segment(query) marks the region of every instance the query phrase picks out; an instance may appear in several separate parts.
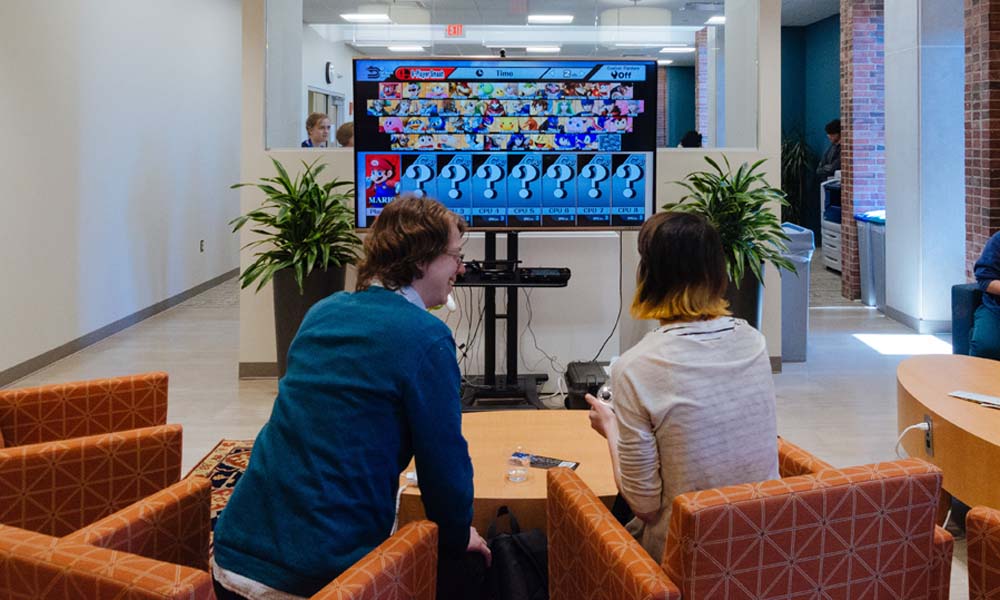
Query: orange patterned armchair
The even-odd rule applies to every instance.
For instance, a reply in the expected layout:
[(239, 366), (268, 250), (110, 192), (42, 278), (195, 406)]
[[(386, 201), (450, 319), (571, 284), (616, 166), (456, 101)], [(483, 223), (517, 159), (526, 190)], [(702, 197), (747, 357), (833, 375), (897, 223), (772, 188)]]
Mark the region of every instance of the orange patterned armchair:
[(416, 521), (402, 527), (399, 531), (311, 598), (315, 600), (368, 600), (391, 599), (434, 600), (436, 593), (438, 542), (437, 526), (429, 521)]
[[(573, 471), (555, 468), (548, 473), (548, 501), (550, 597), (554, 600), (582, 597), (616, 599), (640, 598), (685, 599), (784, 598), (824, 593), (832, 597), (892, 597), (912, 599), (947, 599), (953, 541), (949, 534), (933, 524), (942, 476), (936, 467), (917, 459), (840, 469), (822, 468), (826, 464), (785, 442), (778, 442), (782, 473), (797, 473), (789, 478), (687, 493), (675, 498), (665, 553), (659, 566), (625, 531)], [(811, 474), (796, 474), (811, 467), (819, 470)]]
[(968, 560), (969, 598), (973, 600), (1000, 600), (1000, 510), (979, 506), (969, 511), (966, 517), (966, 525)]
[(180, 425), (166, 425), (168, 377), (166, 373), (147, 373), (138, 375), (0, 391), (0, 523), (57, 537), (66, 535), (131, 504), (178, 481), (180, 476), (182, 433)]
[(207, 571), (210, 497), (210, 484), (205, 478), (191, 477), (175, 484), (99, 521), (61, 538), (0, 524), (0, 598), (67, 600), (73, 598), (159, 599), (171, 598), (195, 600), (214, 598), (211, 577)]
[[(215, 598), (208, 563), (210, 483), (202, 477), (190, 477), (108, 517), (61, 538), (0, 524), (0, 598), (64, 600), (72, 598), (163, 599), (209, 600)], [(415, 600), (433, 600), (436, 592), (437, 526), (425, 520), (408, 524), (312, 598), (326, 600), (377, 600), (383, 598), (411, 598)]]

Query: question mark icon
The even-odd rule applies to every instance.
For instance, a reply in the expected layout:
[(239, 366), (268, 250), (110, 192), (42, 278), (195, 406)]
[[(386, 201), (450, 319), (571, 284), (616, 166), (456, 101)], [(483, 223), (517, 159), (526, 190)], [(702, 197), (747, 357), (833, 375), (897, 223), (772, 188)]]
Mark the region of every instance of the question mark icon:
[(626, 163), (619, 166), (614, 174), (625, 181), (626, 188), (621, 192), (625, 198), (632, 198), (636, 196), (636, 191), (633, 186), (634, 182), (642, 178), (642, 169), (636, 164)]
[(450, 163), (441, 170), (441, 176), (450, 181), (451, 187), (447, 193), (450, 198), (457, 199), (460, 197), (462, 192), (458, 188), (458, 184), (463, 181), (468, 177), (469, 173), (468, 169), (461, 164)]
[(561, 199), (567, 197), (567, 190), (563, 187), (566, 182), (572, 178), (573, 174), (572, 170), (567, 165), (557, 163), (551, 165), (546, 172), (546, 176), (556, 181), (557, 188), (553, 192), (554, 197)]
[(531, 191), (528, 187), (529, 183), (539, 177), (539, 171), (534, 165), (521, 163), (515, 166), (511, 172), (511, 176), (516, 179), (520, 180), (522, 188), (518, 193), (519, 197), (523, 199), (528, 199), (531, 195)]
[(417, 189), (412, 192), (416, 197), (423, 197), (426, 193), (423, 188), (424, 184), (432, 178), (432, 174), (431, 170), (427, 165), (414, 163), (405, 172), (406, 177), (414, 180), (417, 185)]
[(497, 165), (489, 163), (485, 163), (478, 168), (476, 172), (477, 176), (486, 181), (487, 188), (482, 194), (488, 199), (496, 198), (497, 192), (494, 188), (495, 183), (501, 179), (503, 175), (503, 171)]
[(581, 176), (591, 180), (591, 188), (588, 192), (588, 196), (592, 198), (598, 198), (601, 194), (599, 187), (599, 183), (608, 177), (608, 169), (604, 165), (592, 163), (588, 163), (581, 171)]

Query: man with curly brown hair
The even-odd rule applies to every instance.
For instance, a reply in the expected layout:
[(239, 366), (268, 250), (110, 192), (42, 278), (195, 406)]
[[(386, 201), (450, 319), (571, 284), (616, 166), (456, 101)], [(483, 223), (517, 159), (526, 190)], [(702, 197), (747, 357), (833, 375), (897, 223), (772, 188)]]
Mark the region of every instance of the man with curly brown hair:
[(489, 548), (471, 524), (473, 491), (471, 462), (461, 430), (460, 377), (452, 331), (426, 308), (445, 303), (457, 276), (464, 271), (461, 250), (465, 221), (434, 200), (404, 196), (389, 203), (375, 221), (367, 239), (356, 293), (339, 292), (319, 302), (308, 312), (289, 350), (287, 373), (281, 380), (272, 415), (255, 441), (251, 459), (216, 527), (213, 573), (219, 598), (289, 598), (312, 595), (386, 539), (392, 530), (400, 471), (415, 457), (425, 514), (439, 527), (438, 598), (471, 597), (475, 592), (463, 587), (477, 582), (468, 576), (489, 561)]

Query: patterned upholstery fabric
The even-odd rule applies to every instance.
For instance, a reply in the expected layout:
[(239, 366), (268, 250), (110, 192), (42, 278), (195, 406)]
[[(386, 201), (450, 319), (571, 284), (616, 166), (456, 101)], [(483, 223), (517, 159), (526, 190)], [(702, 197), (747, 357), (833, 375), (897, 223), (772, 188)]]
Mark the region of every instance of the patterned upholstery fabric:
[(919, 458), (840, 469), (824, 469), (817, 474), (694, 492), (678, 496), (674, 502), (663, 567), (672, 581), (678, 584), (685, 600), (747, 598), (830, 597), (880, 597), (919, 600), (931, 597), (932, 565), (937, 561), (951, 562), (951, 535), (935, 531), (934, 518), (940, 492), (941, 472)]
[(155, 560), (208, 570), (208, 547), (210, 528), (209, 516), (211, 485), (206, 478), (192, 477), (181, 481), (134, 504), (63, 538), (65, 542), (85, 544), (132, 553)]
[(968, 560), (969, 596), (971, 600), (1000, 600), (1000, 511), (990, 508), (979, 506), (969, 511), (966, 518), (966, 525)]
[(314, 596), (313, 599), (330, 600), (369, 600), (392, 599), (434, 600), (436, 591), (437, 549), (438, 538), (436, 525), (428, 521), (416, 521), (405, 526)]
[(784, 439), (779, 436), (778, 441), (779, 473), (782, 478), (803, 475), (815, 474), (824, 469), (832, 469), (832, 465), (816, 457), (810, 453)]
[(182, 430), (180, 425), (166, 425), (120, 432), (0, 449), (0, 523), (54, 536), (63, 536), (129, 505), (178, 481), (180, 475)]
[(930, 580), (930, 592), (928, 597), (932, 600), (948, 600), (950, 593), (950, 583), (951, 567), (954, 545), (954, 538), (945, 529), (939, 526), (935, 526), (934, 533), (934, 546), (932, 550)]
[(136, 599), (160, 599), (209, 600), (215, 598), (209, 572), (152, 560), (131, 554), (82, 544), (70, 543), (48, 536), (0, 524), (0, 597), (19, 600)]
[(581, 598), (614, 600), (637, 599), (680, 600), (680, 590), (667, 577), (659, 566), (619, 524), (604, 505), (574, 471), (564, 468), (555, 468), (547, 472), (547, 510), (549, 586), (551, 600), (575, 600)]
[(144, 374), (0, 391), (0, 439), (4, 440), (0, 447), (20, 446), (166, 424), (168, 375), (162, 371)]

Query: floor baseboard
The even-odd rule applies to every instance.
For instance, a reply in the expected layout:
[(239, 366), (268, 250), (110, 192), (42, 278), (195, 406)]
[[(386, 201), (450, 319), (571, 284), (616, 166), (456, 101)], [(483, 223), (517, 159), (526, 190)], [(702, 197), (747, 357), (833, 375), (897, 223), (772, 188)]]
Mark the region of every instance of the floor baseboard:
[(57, 361), (96, 343), (131, 326), (181, 303), (229, 279), (238, 275), (240, 269), (236, 268), (226, 272), (210, 280), (111, 323), (98, 329), (0, 372), (0, 387), (7, 385)]
[(278, 366), (276, 362), (239, 362), (238, 377), (241, 379), (277, 378), (278, 374)]
[(908, 314), (891, 306), (886, 306), (884, 313), (886, 316), (912, 329), (920, 334), (936, 334), (951, 333), (951, 320), (932, 320), (920, 319), (914, 316)]

